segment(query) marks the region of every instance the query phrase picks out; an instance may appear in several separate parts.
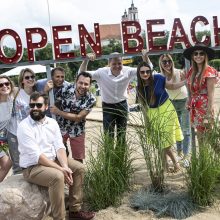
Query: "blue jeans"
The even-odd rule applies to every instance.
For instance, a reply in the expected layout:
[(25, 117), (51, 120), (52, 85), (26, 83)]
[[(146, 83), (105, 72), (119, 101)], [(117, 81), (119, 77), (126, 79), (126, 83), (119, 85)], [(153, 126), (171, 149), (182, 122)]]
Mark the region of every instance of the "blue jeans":
[(17, 174), (22, 172), (22, 168), (19, 165), (19, 156), (20, 154), (18, 150), (18, 143), (17, 136), (13, 135), (12, 133), (8, 132), (7, 137), (7, 139), (9, 147), (9, 151), (12, 162), (12, 164), (13, 174)]
[(188, 99), (180, 99), (178, 100), (171, 100), (174, 106), (177, 113), (180, 125), (184, 136), (184, 140), (176, 143), (177, 145), (177, 151), (182, 151), (184, 155), (187, 155), (191, 146), (191, 140), (190, 133), (191, 135), (190, 123), (190, 119), (189, 112), (186, 108), (185, 106), (186, 104), (186, 100)]
[(103, 124), (104, 132), (109, 134), (113, 139), (114, 137), (115, 126), (116, 126), (117, 138), (117, 140), (119, 140), (123, 142), (125, 142), (126, 130), (127, 125), (128, 109), (127, 101), (126, 100), (119, 103), (114, 104), (102, 103), (103, 111)]

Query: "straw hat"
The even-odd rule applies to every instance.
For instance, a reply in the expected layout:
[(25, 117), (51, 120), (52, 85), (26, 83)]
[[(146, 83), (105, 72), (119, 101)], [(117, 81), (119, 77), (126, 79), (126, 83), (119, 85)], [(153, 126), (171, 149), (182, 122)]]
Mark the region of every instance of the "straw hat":
[(201, 50), (205, 52), (207, 55), (209, 59), (209, 60), (213, 59), (215, 55), (215, 51), (212, 49), (208, 47), (203, 44), (196, 44), (196, 45), (191, 47), (184, 50), (183, 55), (186, 59), (191, 60), (191, 56), (193, 52), (197, 50)]

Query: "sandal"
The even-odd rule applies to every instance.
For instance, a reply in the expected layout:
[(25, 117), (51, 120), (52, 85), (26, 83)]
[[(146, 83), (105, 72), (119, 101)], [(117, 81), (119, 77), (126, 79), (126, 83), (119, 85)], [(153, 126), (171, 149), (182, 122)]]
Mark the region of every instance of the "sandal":
[(174, 164), (174, 167), (173, 172), (176, 173), (181, 170), (181, 168), (179, 162), (178, 162)]

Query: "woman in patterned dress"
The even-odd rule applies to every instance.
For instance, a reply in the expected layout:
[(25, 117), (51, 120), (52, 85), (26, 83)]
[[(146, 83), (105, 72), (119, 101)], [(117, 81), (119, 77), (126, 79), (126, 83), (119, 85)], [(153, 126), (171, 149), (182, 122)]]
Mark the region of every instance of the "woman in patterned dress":
[(212, 67), (208, 65), (208, 60), (213, 59), (214, 57), (214, 50), (210, 48), (200, 44), (191, 47), (186, 49), (183, 54), (186, 59), (191, 60), (191, 67), (188, 72), (186, 76), (188, 88), (189, 88), (190, 94), (188, 102), (188, 108), (190, 111), (191, 124), (197, 131), (198, 137), (200, 140), (201, 135), (205, 132), (207, 127), (214, 118), (214, 97), (215, 85), (217, 81), (218, 76), (218, 72)]

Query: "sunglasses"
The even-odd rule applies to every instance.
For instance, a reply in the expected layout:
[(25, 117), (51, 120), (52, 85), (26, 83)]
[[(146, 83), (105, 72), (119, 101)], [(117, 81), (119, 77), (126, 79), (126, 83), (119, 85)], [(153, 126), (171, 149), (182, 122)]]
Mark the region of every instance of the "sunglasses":
[(193, 56), (199, 56), (197, 55), (201, 56), (204, 56), (206, 54), (203, 52), (195, 52), (194, 51)]
[(43, 103), (29, 103), (29, 107), (31, 108), (35, 108), (35, 105), (37, 108), (41, 108), (43, 105)]
[(2, 88), (4, 86), (8, 87), (9, 85), (10, 87), (10, 83), (8, 82), (4, 82), (6, 83), (0, 83), (0, 88)]
[(24, 79), (26, 80), (35, 79), (35, 76), (33, 75), (31, 76), (25, 76)]
[(151, 74), (151, 70), (144, 70), (140, 71), (140, 74), (146, 74), (144, 73), (148, 74)]
[(164, 60), (162, 61), (161, 61), (163, 65), (170, 64), (173, 62), (170, 60)]

